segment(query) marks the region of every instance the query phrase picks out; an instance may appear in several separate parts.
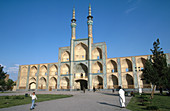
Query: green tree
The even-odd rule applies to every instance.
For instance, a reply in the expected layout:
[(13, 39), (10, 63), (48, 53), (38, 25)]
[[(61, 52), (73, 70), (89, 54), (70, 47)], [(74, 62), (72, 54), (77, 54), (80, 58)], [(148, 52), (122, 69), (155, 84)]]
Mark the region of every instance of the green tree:
[(12, 79), (8, 79), (7, 83), (6, 81), (6, 86), (7, 90), (12, 90), (12, 88), (15, 84), (13, 80)]
[(0, 65), (0, 91), (4, 91), (6, 86), (5, 78), (6, 78), (5, 74), (6, 74), (3, 70), (3, 66)]
[(164, 87), (167, 81), (165, 81), (165, 80), (167, 76), (167, 66), (166, 57), (163, 51), (162, 52), (162, 48), (159, 47), (160, 43), (158, 38), (153, 44), (153, 49), (154, 50), (150, 49), (152, 53), (152, 56), (146, 61), (143, 72), (144, 76), (144, 79), (148, 82), (150, 82), (153, 86), (151, 96), (152, 99), (154, 95), (154, 91), (156, 87), (162, 87), (160, 88)]

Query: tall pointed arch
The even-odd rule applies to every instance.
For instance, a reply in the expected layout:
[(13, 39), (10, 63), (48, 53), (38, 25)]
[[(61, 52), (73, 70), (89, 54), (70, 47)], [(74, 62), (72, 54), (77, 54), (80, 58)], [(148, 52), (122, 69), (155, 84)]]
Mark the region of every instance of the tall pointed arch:
[(117, 63), (113, 60), (109, 60), (107, 64), (107, 72), (110, 73), (117, 72)]
[(49, 75), (52, 76), (57, 75), (58, 69), (56, 65), (55, 64), (51, 66), (50, 69)]
[(101, 63), (97, 61), (98, 62), (95, 62), (92, 66), (92, 73), (103, 73), (103, 67)]
[(102, 59), (102, 50), (101, 49), (97, 47), (98, 48), (95, 48), (92, 52), (92, 59)]
[(59, 73), (64, 74), (69, 74), (70, 72), (70, 66), (67, 64), (63, 64), (61, 67), (61, 72)]
[(66, 51), (62, 53), (61, 58), (61, 62), (66, 62), (70, 60), (70, 53), (67, 51)]
[(47, 73), (47, 67), (44, 65), (43, 64), (40, 68), (39, 76), (40, 75), (41, 76), (45, 76)]
[(36, 66), (32, 66), (30, 69), (30, 76), (36, 76), (37, 71), (37, 67)]
[(80, 44), (79, 42), (79, 44), (75, 46), (74, 53), (74, 60), (76, 61), (83, 60), (87, 60), (88, 58), (88, 48), (85, 44), (81, 42)]

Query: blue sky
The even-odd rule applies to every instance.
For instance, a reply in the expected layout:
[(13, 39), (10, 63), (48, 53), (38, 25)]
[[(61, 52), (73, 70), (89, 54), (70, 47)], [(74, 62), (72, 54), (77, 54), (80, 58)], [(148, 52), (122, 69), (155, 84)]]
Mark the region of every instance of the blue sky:
[(106, 42), (107, 46), (107, 50), (108, 58), (128, 56), (144, 55), (151, 54), (150, 50), (152, 47), (152, 43), (158, 38), (160, 39), (161, 45), (165, 53), (170, 53), (170, 0), (0, 0), (0, 46), (1, 44), (0, 62), (13, 80), (17, 80), (18, 70), (18, 65), (30, 64), (49, 63), (58, 62), (58, 51), (59, 47), (70, 46), (71, 30), (72, 8), (75, 7), (76, 13), (76, 20), (77, 25), (76, 30), (76, 38), (87, 38), (88, 34), (87, 26), (88, 6), (91, 2), (92, 10), (92, 14), (94, 18), (93, 31), (94, 43), (101, 42)]

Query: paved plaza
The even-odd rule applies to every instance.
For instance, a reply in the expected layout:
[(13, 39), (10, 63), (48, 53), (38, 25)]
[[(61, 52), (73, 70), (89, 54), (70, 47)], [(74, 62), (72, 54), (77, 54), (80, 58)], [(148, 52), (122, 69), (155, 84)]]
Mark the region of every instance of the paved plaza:
[[(38, 91), (40, 92), (36, 92), (36, 94), (69, 94), (74, 95), (73, 97), (60, 99), (55, 100), (47, 101), (36, 103), (36, 106), (34, 110), (32, 111), (120, 111), (118, 110), (125, 111), (130, 111), (122, 107), (121, 109), (119, 106), (119, 98), (117, 92), (113, 93), (110, 91), (103, 91), (92, 93), (94, 92), (87, 91), (84, 93), (81, 91), (62, 91), (50, 92), (46, 92)], [(27, 105), (22, 105), (6, 108), (0, 109), (0, 111), (29, 111), (31, 104), (25, 104)], [(6, 93), (0, 94), (0, 96), (7, 95), (22, 95), (26, 93), (26, 92), (20, 92), (16, 93)], [(129, 101), (130, 101), (130, 97), (126, 97), (126, 106)], [(28, 93), (32, 93), (30, 92), (28, 92)]]

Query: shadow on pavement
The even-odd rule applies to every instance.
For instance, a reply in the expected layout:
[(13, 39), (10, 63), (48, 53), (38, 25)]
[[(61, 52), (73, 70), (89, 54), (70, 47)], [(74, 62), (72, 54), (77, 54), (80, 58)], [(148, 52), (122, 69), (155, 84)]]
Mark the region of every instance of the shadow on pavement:
[(112, 104), (111, 104), (104, 102), (96, 102), (100, 104), (112, 106), (120, 108), (120, 106)]
[(120, 96), (118, 94), (106, 93), (100, 93), (102, 94), (114, 96)]

